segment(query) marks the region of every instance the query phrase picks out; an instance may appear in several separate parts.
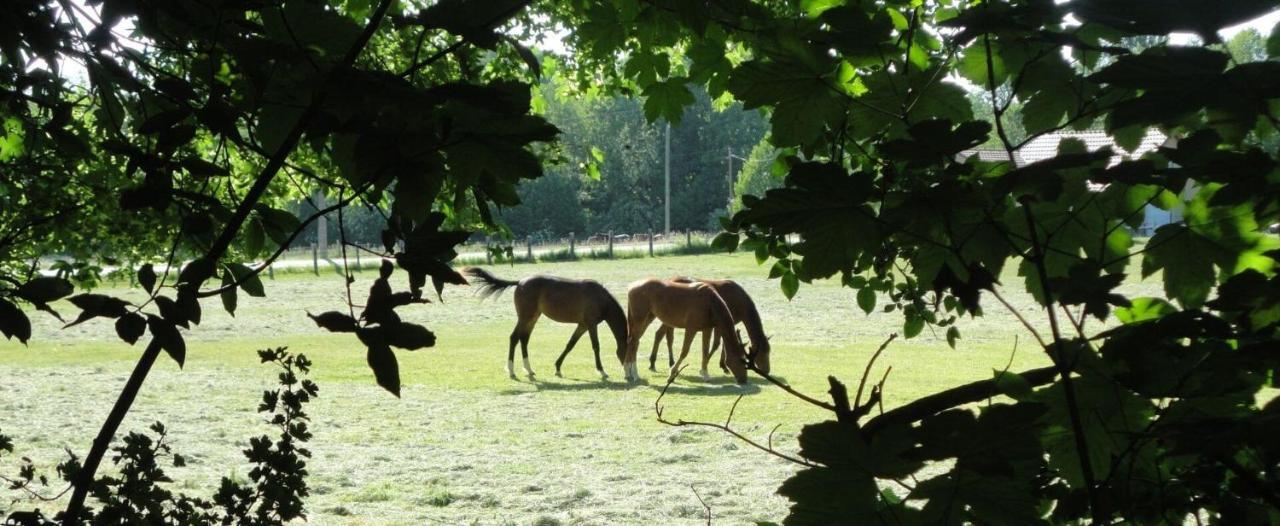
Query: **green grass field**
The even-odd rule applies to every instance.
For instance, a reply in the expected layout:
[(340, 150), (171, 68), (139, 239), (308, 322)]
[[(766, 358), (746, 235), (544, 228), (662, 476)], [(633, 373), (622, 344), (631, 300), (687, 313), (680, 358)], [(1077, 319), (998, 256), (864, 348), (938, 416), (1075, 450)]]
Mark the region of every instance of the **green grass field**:
[[(514, 318), (510, 294), (481, 303), (466, 286), (446, 289), (444, 302), (401, 308), (404, 319), (428, 325), (440, 338), (435, 349), (398, 353), (404, 386), (399, 400), (375, 386), (361, 347), (352, 335), (330, 335), (315, 326), (304, 313), (338, 309), (344, 304), (341, 277), (292, 274), (266, 282), (268, 298), (242, 298), (235, 319), (221, 311), (216, 300), (205, 303), (205, 323), (186, 334), (190, 346), (185, 371), (163, 356), (121, 430), (141, 430), (157, 419), (167, 424), (174, 449), (191, 459), (186, 467), (169, 469), (180, 491), (209, 496), (222, 476), (246, 477), (241, 451), (249, 437), (270, 432), (255, 409), (262, 390), (273, 386), (275, 370), (258, 364), (254, 349), (286, 345), (311, 357), (322, 395), (310, 408), (316, 438), (311, 443), (309, 518), (314, 524), (535, 524), (702, 523), (705, 519), (695, 489), (711, 507), (717, 523), (738, 524), (783, 518), (788, 502), (773, 492), (794, 468), (714, 430), (669, 427), (655, 421), (654, 402), (666, 378), (665, 360), (638, 385), (623, 384), (612, 341), (602, 330), (602, 358), (612, 379), (603, 384), (595, 373), (587, 338), (566, 360), (564, 379), (555, 378), (553, 363), (573, 328), (543, 319), (531, 337), (530, 354), (538, 380), (510, 380), (504, 371), (506, 343)], [(600, 280), (623, 301), (628, 282), (647, 276), (688, 275), (737, 279), (754, 296), (772, 340), (774, 372), (803, 392), (825, 397), (828, 373), (855, 385), (870, 355), (889, 333), (900, 330), (900, 313), (863, 315), (851, 292), (831, 282), (803, 286), (794, 301), (787, 301), (750, 255), (736, 254), (506, 266), (491, 269), (501, 277), (516, 278), (537, 272)], [(0, 430), (13, 437), (18, 452), (49, 468), (62, 459), (64, 446), (82, 456), (141, 349), (118, 342), (111, 323), (100, 319), (62, 331), (47, 314), (34, 313), (35, 334), (30, 347), (0, 340)], [(961, 383), (987, 378), (1010, 361), (1017, 333), (1021, 341), (1011, 369), (1020, 370), (1049, 363), (996, 301), (985, 299), (986, 317), (961, 322), (963, 336), (956, 350), (948, 348), (941, 332), (894, 343), (877, 364), (875, 379), (890, 365), (885, 407)], [(826, 415), (755, 378), (734, 417), (734, 427), (762, 441), (778, 423), (775, 445), (792, 452), (799, 427)], [(704, 382), (695, 373), (679, 379), (664, 402), (669, 419), (722, 421), (740, 390), (723, 375)], [(1020, 310), (1039, 319), (1017, 276), (1006, 274), (1006, 297)], [(1126, 292), (1157, 296), (1158, 284), (1126, 283)], [(375, 273), (357, 274), (356, 290), (366, 290)], [(0, 473), (14, 473), (16, 458), (0, 459)], [(139, 290), (107, 289), (107, 293), (138, 299)], [(16, 495), (0, 492), (0, 516)], [(402, 272), (393, 278), (395, 288), (405, 288)], [(646, 357), (651, 339), (647, 334), (641, 348)]]

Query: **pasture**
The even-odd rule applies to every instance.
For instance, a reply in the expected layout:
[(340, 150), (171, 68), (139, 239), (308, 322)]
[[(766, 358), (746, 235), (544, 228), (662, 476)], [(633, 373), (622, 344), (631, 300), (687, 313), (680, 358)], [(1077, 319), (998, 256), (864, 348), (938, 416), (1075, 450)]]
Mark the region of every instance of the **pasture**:
[[(656, 373), (646, 371), (654, 324), (641, 345), (641, 383), (624, 383), (612, 336), (601, 331), (602, 358), (610, 381), (599, 381), (585, 337), (565, 362), (563, 378), (555, 378), (553, 363), (573, 329), (542, 319), (531, 336), (530, 357), (538, 378), (510, 380), (504, 371), (508, 335), (514, 322), (510, 293), (482, 303), (467, 287), (448, 287), (441, 302), (400, 309), (406, 320), (425, 324), (439, 336), (436, 348), (413, 352), (397, 351), (404, 387), (398, 400), (375, 385), (361, 346), (351, 334), (327, 334), (305, 315), (343, 307), (343, 285), (339, 275), (320, 276), (279, 274), (267, 284), (267, 299), (242, 296), (235, 319), (224, 313), (214, 299), (205, 303), (204, 323), (187, 334), (189, 351), (184, 371), (162, 356), (121, 431), (140, 430), (156, 419), (167, 424), (173, 449), (190, 459), (184, 468), (167, 468), (177, 490), (208, 496), (221, 476), (246, 477), (241, 451), (250, 437), (270, 432), (255, 410), (262, 390), (272, 386), (276, 370), (258, 364), (254, 349), (285, 345), (312, 358), (321, 397), (308, 407), (313, 423), (309, 518), (313, 524), (703, 524), (702, 496), (720, 525), (781, 520), (789, 503), (773, 492), (794, 467), (715, 430), (667, 427), (655, 420), (654, 402), (667, 376), (664, 356)], [(851, 291), (831, 282), (805, 285), (790, 303), (748, 253), (488, 267), (499, 276), (513, 280), (537, 272), (599, 280), (625, 305), (626, 284), (640, 277), (682, 275), (736, 279), (754, 296), (773, 346), (773, 372), (800, 390), (824, 398), (828, 373), (855, 385), (872, 351), (902, 324), (900, 313), (861, 313)], [(82, 455), (141, 350), (119, 342), (109, 321), (96, 320), (63, 331), (46, 315), (35, 313), (36, 329), (30, 348), (0, 340), (0, 430), (14, 438), (17, 453), (49, 469), (63, 458), (64, 446)], [(1010, 362), (1016, 334), (1021, 334), (1012, 370), (1047, 365), (1013, 318), (992, 299), (983, 297), (988, 316), (961, 322), (963, 336), (955, 350), (948, 348), (942, 331), (892, 343), (872, 374), (876, 378), (889, 366), (885, 407), (964, 382), (987, 378)], [(799, 427), (825, 415), (754, 377), (734, 416), (733, 427), (761, 441), (780, 423), (773, 442), (782, 451), (793, 451)], [(664, 402), (669, 419), (723, 421), (740, 390), (725, 374), (702, 381), (693, 367), (675, 383)], [(1006, 272), (1004, 296), (1025, 313), (1036, 314), (1018, 276)], [(1158, 296), (1159, 285), (1130, 279), (1127, 292)], [(355, 283), (358, 302), (376, 273), (364, 270)], [(0, 472), (13, 474), (17, 460), (5, 457)], [(0, 516), (15, 495), (0, 492)], [(107, 290), (137, 299), (140, 290)], [(406, 277), (398, 272), (392, 286), (404, 289)]]

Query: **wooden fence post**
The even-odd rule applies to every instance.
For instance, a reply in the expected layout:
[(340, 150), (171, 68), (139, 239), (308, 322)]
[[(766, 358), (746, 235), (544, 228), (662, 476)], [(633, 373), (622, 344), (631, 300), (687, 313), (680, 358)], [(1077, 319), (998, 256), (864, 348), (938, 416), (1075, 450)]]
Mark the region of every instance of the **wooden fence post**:
[(686, 244), (688, 247), (692, 247), (691, 234), (691, 230), (686, 230)]
[(614, 244), (613, 229), (607, 232), (609, 237), (608, 244), (608, 250), (607, 254), (609, 259), (612, 259), (614, 256)]
[(652, 257), (654, 256), (654, 232), (651, 227), (648, 232), (648, 242), (649, 256)]
[(569, 252), (570, 258), (576, 258), (576, 254), (575, 250), (576, 240), (574, 232), (569, 232)]
[(319, 246), (316, 242), (312, 244), (313, 254), (313, 271), (315, 275), (319, 275), (318, 261), (319, 257)]
[(526, 252), (527, 258), (531, 263), (533, 262), (532, 243), (532, 235), (526, 237)]
[(354, 250), (356, 263), (355, 268), (356, 272), (361, 272), (361, 247), (357, 245)]
[(492, 265), (493, 261), (492, 262), (491, 240), (490, 236), (485, 236), (485, 252), (486, 262), (488, 265)]

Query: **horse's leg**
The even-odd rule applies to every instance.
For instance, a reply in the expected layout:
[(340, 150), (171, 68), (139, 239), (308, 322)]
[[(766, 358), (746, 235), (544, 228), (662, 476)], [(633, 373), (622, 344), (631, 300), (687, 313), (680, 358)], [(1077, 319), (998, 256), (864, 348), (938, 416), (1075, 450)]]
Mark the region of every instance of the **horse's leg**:
[(635, 381), (639, 379), (638, 373), (635, 366), (635, 362), (639, 344), (639, 338), (655, 318), (645, 305), (640, 305), (638, 300), (629, 301), (628, 330), (628, 343), (626, 351), (621, 361), (623, 365), (625, 378), (629, 381)]
[(697, 332), (691, 329), (686, 328), (683, 342), (682, 351), (672, 368), (669, 374), (668, 382), (672, 382), (677, 377), (679, 368), (686, 358), (691, 346), (693, 339)]
[(603, 380), (607, 380), (608, 376), (604, 371), (600, 357), (600, 346), (597, 331), (598, 325), (592, 325), (588, 329), (594, 354), (596, 367)]
[(509, 348), (508, 361), (506, 365), (506, 370), (509, 376), (514, 379), (515, 377), (513, 362), (514, 364), (514, 356), (517, 343), (521, 340), (521, 330), (522, 323), (518, 323), (511, 333), (509, 341)]
[[(725, 363), (725, 352), (721, 351), (718, 361), (722, 372), (726, 373), (730, 372)], [(718, 330), (714, 333), (712, 353), (714, 353), (721, 343), (721, 336)]]
[(533, 329), (540, 315), (540, 313), (526, 321), (525, 328), (521, 336), (521, 351), (524, 370), (531, 379), (536, 375), (532, 369), (529, 362), (527, 346)]
[(702, 332), (702, 357), (700, 374), (703, 379), (709, 378), (707, 367), (710, 357), (710, 346), (714, 330), (706, 330)]
[(586, 324), (580, 324), (575, 330), (568, 342), (566, 347), (562, 353), (555, 362), (556, 374), (557, 377), (561, 377), (561, 366), (566, 357), (576, 344), (582, 335), (586, 332), (587, 328)]
[(669, 363), (669, 367), (673, 367), (675, 363), (673, 355), (672, 345), (674, 337), (674, 328), (671, 328), (666, 335), (666, 340), (668, 352)]
[(670, 336), (670, 332), (674, 330), (664, 324), (659, 327), (655, 332), (653, 346), (649, 360), (650, 364), (649, 370), (655, 372), (656, 372), (656, 359), (662, 339)]

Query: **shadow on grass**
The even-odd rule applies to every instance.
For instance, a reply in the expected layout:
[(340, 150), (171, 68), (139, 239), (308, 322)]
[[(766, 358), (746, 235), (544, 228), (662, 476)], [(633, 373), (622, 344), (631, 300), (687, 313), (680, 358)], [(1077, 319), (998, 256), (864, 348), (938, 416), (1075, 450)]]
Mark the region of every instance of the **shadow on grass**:
[[(532, 386), (538, 391), (565, 391), (569, 392), (598, 390), (617, 391), (627, 391), (637, 388), (646, 388), (660, 393), (666, 385), (665, 375), (657, 375), (653, 381), (644, 378), (632, 383), (612, 378), (606, 381), (591, 379), (560, 378), (555, 381), (544, 381), (536, 378), (532, 379), (518, 378), (510, 381)], [(709, 396), (737, 396), (743, 394), (755, 394), (761, 392), (761, 386), (767, 384), (765, 380), (751, 378), (746, 385), (739, 387), (729, 376), (706, 379), (681, 375), (668, 389), (668, 394), (683, 394)], [(525, 389), (505, 389), (498, 392), (502, 395), (511, 395), (526, 394), (532, 392)]]

